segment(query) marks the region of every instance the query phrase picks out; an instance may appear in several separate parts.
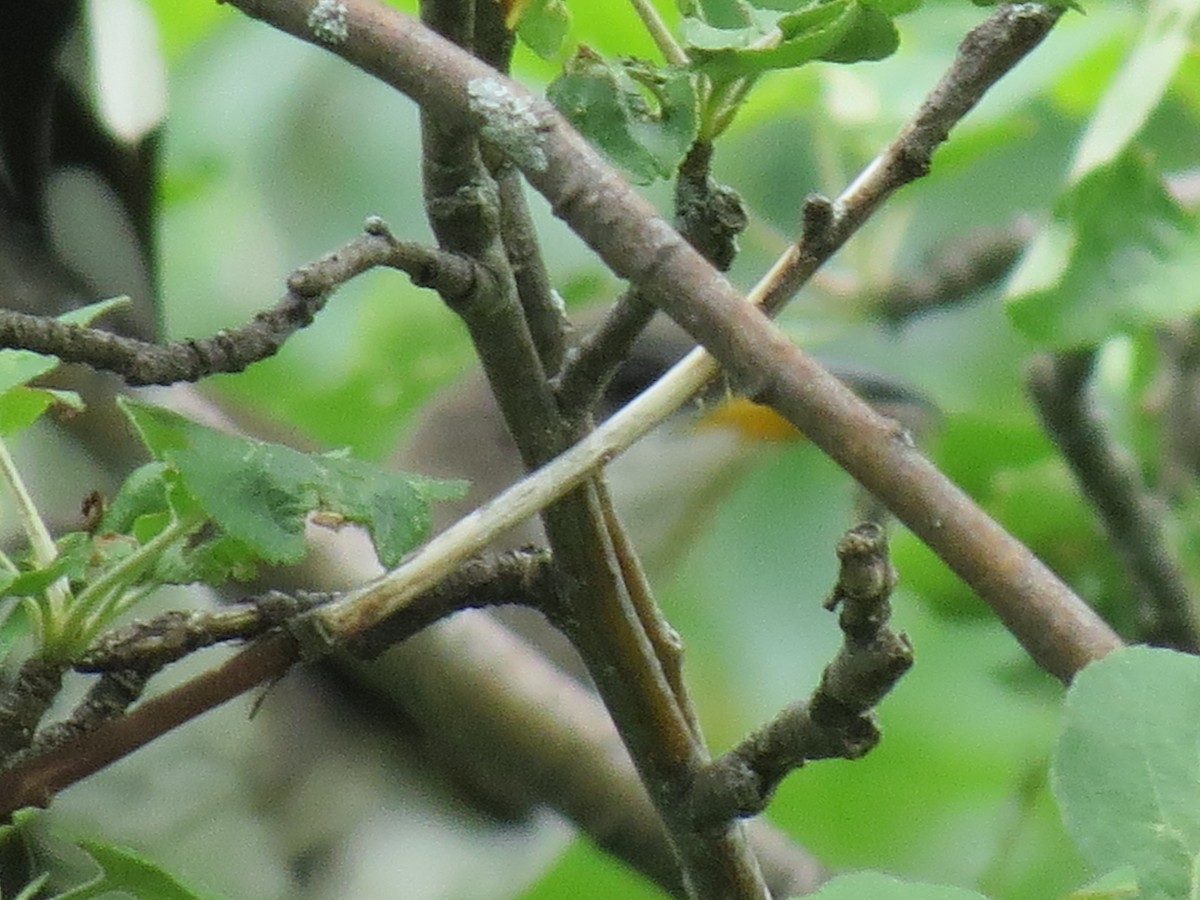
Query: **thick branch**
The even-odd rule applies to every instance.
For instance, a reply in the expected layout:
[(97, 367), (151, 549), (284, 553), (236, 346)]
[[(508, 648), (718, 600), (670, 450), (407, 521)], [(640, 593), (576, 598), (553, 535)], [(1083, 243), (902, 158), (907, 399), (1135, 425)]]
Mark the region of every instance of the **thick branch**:
[[(755, 397), (774, 406), (896, 514), (987, 601), (1040, 665), (1066, 681), (1086, 663), (1121, 645), (1118, 636), (1055, 575), (930, 464), (901, 435), (809, 357), (793, 346), (734, 290), (545, 103), (391, 8), (365, 0), (345, 0), (347, 35), (334, 46), (339, 55), (402, 90), (427, 109), (480, 126), (483, 134), (510, 154), (536, 188), (617, 274), (636, 282), (720, 361), (738, 385)], [(829, 226), (806, 237), (776, 268), (775, 297), (785, 298), (900, 185), (924, 173), (936, 146), (1000, 76), (1040, 42), (1062, 13), (1061, 8), (1036, 4), (1001, 7), (965, 38), (955, 62), (907, 128), (836, 202)], [(286, 0), (234, 0), (239, 9), (310, 41), (319, 41), (308, 26), (305, 6)]]
[[(754, 857), (747, 850), (742, 830), (736, 825), (719, 834), (695, 834), (682, 803), (694, 771), (706, 758), (655, 654), (614, 557), (609, 523), (603, 517), (597, 485), (584, 484), (542, 511), (543, 524), (560, 574), (564, 630), (580, 653), (674, 841), (684, 879), (695, 898), (765, 898), (766, 888)], [(580, 435), (576, 425), (563, 420), (517, 296), (515, 280), (500, 240), (497, 189), (478, 152), (478, 132), (472, 123), (443, 117), (430, 107), (422, 110), (424, 190), (430, 221), (443, 247), (475, 258), (490, 277), (470, 297), (450, 305), (462, 317), (525, 466), (533, 470), (562, 452)], [(471, 46), (472, 3), (468, 0), (443, 0), (422, 4), (422, 20), (465, 46)]]

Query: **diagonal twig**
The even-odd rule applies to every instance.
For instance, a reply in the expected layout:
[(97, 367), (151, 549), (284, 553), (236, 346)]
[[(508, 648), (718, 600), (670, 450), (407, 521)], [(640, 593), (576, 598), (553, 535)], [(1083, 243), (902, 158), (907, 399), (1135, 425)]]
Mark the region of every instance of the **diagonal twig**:
[(1196, 617), (1191, 588), (1181, 568), (1166, 549), (1169, 545), (1163, 532), (1163, 517), (1142, 482), (1131, 459), (1122, 456), (1092, 404), (1087, 389), (1096, 355), (1091, 351), (1041, 355), (1032, 362), (1028, 378), (1029, 388), (1048, 432), (1064, 456), (1079, 485), (1100, 518), (1114, 550), (1132, 585), (1147, 641), (1189, 652), (1200, 651), (1200, 624)]

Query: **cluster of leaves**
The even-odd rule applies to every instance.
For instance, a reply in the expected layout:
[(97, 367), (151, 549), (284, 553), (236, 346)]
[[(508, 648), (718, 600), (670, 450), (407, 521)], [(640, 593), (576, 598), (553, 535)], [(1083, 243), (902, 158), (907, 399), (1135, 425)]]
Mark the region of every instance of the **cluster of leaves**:
[[(756, 80), (767, 71), (793, 69), (815, 61), (846, 63), (881, 59), (895, 52), (900, 39), (892, 18), (918, 8), (921, 0), (793, 0), (780, 3), (698, 2), (681, 3), (680, 51), (688, 61), (662, 64), (631, 58), (608, 60), (586, 45), (580, 45), (547, 90), (548, 97), (583, 134), (640, 184), (671, 177), (687, 150), (698, 139), (712, 141), (728, 128)], [(551, 57), (558, 53), (570, 21), (562, 0), (508, 4), (508, 17), (522, 40), (541, 56)]]
[[(2, 440), (0, 446), (3, 475), (16, 499), (30, 543), (28, 554), (15, 560), (0, 554), (0, 663), (9, 666), (19, 647), (52, 663), (67, 665), (120, 617), (163, 585), (203, 583), (216, 586), (253, 577), (259, 564), (297, 564), (308, 550), (303, 530), (310, 519), (332, 528), (351, 523), (365, 527), (384, 566), (393, 567), (429, 533), (431, 502), (462, 496), (466, 484), (382, 469), (340, 453), (305, 454), (287, 447), (219, 432), (159, 407), (124, 399), (120, 403), (155, 460), (131, 472), (110, 504), (92, 496), (84, 508), (90, 527), (52, 539)], [(197, 897), (157, 866), (122, 848), (88, 840), (77, 844), (43, 833), (36, 814), (27, 813), (0, 829), (0, 866), (7, 858), (10, 878), (23, 871), (31, 878), (17, 897), (43, 896), (53, 887), (57, 898), (107, 897), (114, 890), (132, 891), (135, 896)], [(83, 404), (76, 393), (30, 385), (53, 370), (59, 362), (26, 351), (0, 351), (0, 438), (9, 439), (55, 408), (79, 412)], [(61, 317), (82, 325), (122, 301), (101, 302)]]
[(1163, 3), (1151, 12), (1139, 40), (1096, 108), (1077, 149), (1065, 191), (1009, 286), (1009, 314), (1014, 325), (1039, 343), (1056, 349), (1096, 346), (1117, 333), (1132, 333), (1194, 314), (1200, 306), (1193, 287), (1200, 272), (1200, 217), (1181, 208), (1168, 192), (1155, 158), (1136, 142), (1186, 58), (1188, 43), (1184, 36), (1200, 19), (1200, 3)]
[[(303, 530), (309, 518), (331, 527), (352, 523), (365, 527), (384, 566), (392, 567), (427, 535), (430, 526), (429, 503), (461, 496), (466, 485), (383, 469), (340, 452), (312, 455), (283, 446), (227, 434), (190, 421), (163, 408), (125, 399), (119, 402), (155, 460), (135, 470), (89, 529), (61, 535), (52, 550), (34, 548), (21, 565), (9, 561), (0, 575), (0, 590), (6, 598), (20, 598), (41, 656), (54, 660), (70, 660), (87, 647), (114, 619), (161, 585), (201, 583), (215, 585), (252, 579), (259, 563), (282, 565), (299, 563), (308, 549)], [(23, 407), (4, 418), (30, 425), (53, 401), (78, 400), (18, 383), (0, 398), (0, 408)], [(48, 371), (56, 362), (46, 359), (36, 367)], [(46, 531), (35, 521), (33, 531)]]

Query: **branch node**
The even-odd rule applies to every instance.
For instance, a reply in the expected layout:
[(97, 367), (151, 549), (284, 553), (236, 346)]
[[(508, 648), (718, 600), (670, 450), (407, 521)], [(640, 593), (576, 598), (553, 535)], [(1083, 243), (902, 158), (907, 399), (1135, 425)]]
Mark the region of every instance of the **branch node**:
[(694, 782), (689, 806), (698, 828), (709, 831), (726, 827), (730, 820), (760, 813), (783, 778), (810, 760), (830, 758), (859, 759), (875, 747), (882, 738), (872, 709), (912, 664), (911, 648), (906, 638), (887, 629), (890, 594), (896, 583), (896, 573), (888, 558), (886, 536), (879, 525), (867, 522), (850, 529), (836, 547), (842, 565), (837, 583), (825, 607), (831, 610), (841, 605), (839, 624), (845, 637), (842, 647), (823, 673), (820, 684), (807, 701), (792, 704), (734, 748), (701, 770)]
[(812, 255), (817, 256), (822, 255), (825, 249), (831, 244), (836, 220), (836, 212), (833, 202), (827, 197), (818, 193), (810, 193), (804, 200), (802, 211), (802, 242)]
[(390, 243), (394, 243), (395, 239), (394, 235), (389, 225), (381, 216), (373, 215), (366, 218), (363, 228), (364, 232), (369, 235), (384, 238)]
[(287, 620), (283, 624), (283, 629), (297, 644), (299, 660), (304, 663), (312, 663), (331, 655), (337, 647), (336, 636), (329, 630), (321, 616), (311, 611)]
[(544, 125), (532, 97), (519, 95), (510, 89), (500, 77), (471, 78), (467, 83), (468, 106), (472, 113), (482, 119), (480, 135), (508, 155), (521, 169), (544, 172), (548, 165), (547, 153), (542, 145)]

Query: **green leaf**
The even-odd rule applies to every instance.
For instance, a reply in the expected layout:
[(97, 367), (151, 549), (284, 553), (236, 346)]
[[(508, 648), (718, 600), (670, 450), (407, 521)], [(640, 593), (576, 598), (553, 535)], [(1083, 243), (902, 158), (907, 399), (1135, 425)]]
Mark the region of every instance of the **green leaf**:
[(697, 67), (716, 78), (727, 79), (757, 74), (773, 69), (793, 68), (819, 58), (843, 40), (857, 17), (859, 7), (855, 0), (823, 0), (795, 13), (747, 8), (751, 22), (748, 27), (736, 29), (717, 29), (692, 20), (684, 20), (682, 31), (685, 42)]
[(41, 595), (55, 580), (65, 577), (75, 582), (83, 578), (87, 569), (92, 550), (88, 536), (82, 533), (74, 532), (62, 536), (57, 542), (58, 552), (56, 557), (46, 566), (23, 571), (10, 581), (5, 591), (13, 596), (29, 597)]
[(276, 563), (296, 563), (305, 555), (304, 517), (317, 506), (316, 484), (321, 474), (308, 456), (288, 448), (226, 435), (189, 421), (164, 409), (127, 401), (122, 404), (153, 455), (178, 471), (186, 488), (221, 529), (251, 545), (264, 559)]
[(41, 895), (43, 887), (49, 880), (49, 873), (43, 873), (24, 886), (13, 900), (36, 900)]
[(873, 872), (864, 872), (839, 876), (823, 885), (820, 890), (808, 896), (813, 900), (862, 900), (867, 897), (873, 900), (984, 900), (983, 895), (973, 891), (956, 887), (921, 883), (905, 882), (893, 877)]
[(98, 528), (98, 532), (128, 533), (132, 530), (137, 519), (150, 513), (164, 513), (168, 510), (166, 485), (163, 479), (168, 468), (162, 461), (152, 461), (141, 466), (128, 475), (113, 500), (109, 503)]
[(646, 63), (630, 60), (614, 66), (587, 48), (581, 47), (547, 91), (547, 96), (574, 126), (614, 162), (627, 170), (636, 182), (645, 183), (670, 176), (697, 136), (699, 124), (698, 104), (693, 74), (670, 68), (655, 68)]
[(158, 900), (201, 900), (203, 895), (192, 891), (164, 869), (125, 848), (86, 840), (79, 843), (101, 868), (101, 875), (88, 883), (56, 895), (56, 900), (87, 900), (111, 896), (115, 893)]
[(1200, 886), (1200, 760), (1200, 659), (1166, 650), (1135, 647), (1117, 651), (1086, 667), (1076, 678), (1066, 699), (1064, 730), (1052, 757), (1051, 784), (1067, 829), (1085, 858), (1103, 872), (1126, 864), (1134, 868), (1143, 900), (1161, 900), (1195, 895)]
[[(179, 497), (186, 503), (192, 497), (224, 533), (263, 559), (273, 563), (297, 563), (307, 551), (303, 528), (308, 514), (319, 510), (340, 520), (363, 524), (376, 542), (376, 550), (385, 565), (392, 565), (421, 539), (428, 530), (430, 500), (461, 495), (466, 486), (460, 482), (440, 482), (400, 472), (385, 472), (367, 464), (334, 455), (311, 456), (283, 446), (225, 434), (195, 423), (167, 410), (123, 399), (122, 405), (153, 455), (176, 471), (189, 497)], [(229, 563), (232, 545), (214, 545)], [(239, 551), (231, 557), (240, 565), (245, 562)]]
[(1192, 44), (1191, 36), (1200, 10), (1200, 0), (1161, 0), (1150, 4), (1145, 27), (1136, 45), (1113, 79), (1095, 111), (1079, 144), (1072, 167), (1070, 180), (1074, 181), (1096, 168), (1108, 164), (1127, 148), (1162, 99), (1174, 75)]
[(244, 542), (227, 535), (219, 534), (194, 546), (178, 547), (176, 552), (163, 555), (155, 569), (154, 576), (164, 583), (186, 584), (197, 581), (216, 586), (222, 585), (229, 581), (246, 582), (256, 577), (258, 558), (252, 548)]
[(698, 18), (686, 17), (680, 23), (681, 35), (687, 48), (704, 56), (709, 53), (748, 48), (753, 44), (770, 36), (785, 13), (779, 12), (764, 14), (760, 11), (749, 9), (751, 22), (745, 26), (736, 28), (712, 26)]
[(64, 409), (77, 412), (83, 410), (83, 402), (75, 391), (41, 388), (34, 388), (23, 385), (18, 385), (0, 395), (0, 435), (6, 436), (20, 431), (32, 425), (50, 407), (56, 405)]
[[(404, 554), (422, 540), (430, 528), (429, 509), (420, 485), (407, 477), (398, 477), (371, 464), (354, 459), (326, 456), (321, 459), (332, 477), (326, 485), (331, 489), (321, 493), (321, 507), (367, 527), (381, 562), (389, 569), (397, 565)], [(394, 516), (395, 510), (408, 510), (408, 515)]]
[(539, 56), (548, 60), (557, 54), (570, 27), (570, 15), (562, 0), (536, 0), (523, 10), (517, 23), (516, 33), (519, 39)]
[(922, 6), (922, 0), (864, 0), (864, 4), (879, 11), (890, 17), (914, 12)]
[(821, 56), (824, 61), (847, 64), (862, 61), (883, 59), (894, 53), (899, 45), (899, 34), (889, 15), (880, 10), (864, 4), (859, 10), (856, 20), (844, 38)]
[(1073, 891), (1067, 896), (1065, 900), (1136, 900), (1140, 896), (1135, 873), (1132, 867), (1124, 866), (1094, 879), (1086, 885)]
[(716, 28), (694, 18), (685, 18), (680, 29), (696, 67), (718, 80), (756, 75), (768, 70), (793, 68), (815, 60), (844, 63), (885, 58), (898, 47), (898, 34), (890, 19), (893, 15), (910, 11), (920, 5), (919, 0), (816, 0), (792, 12), (745, 6), (747, 25), (739, 28)]
[(1109, 165), (1094, 169), (1060, 199), (1052, 220), (1043, 230), (1012, 277), (1008, 290), (1007, 311), (1015, 327), (1044, 345), (1061, 348), (1095, 345), (1113, 334), (1187, 316), (1200, 308), (1200, 296), (1194, 288), (1200, 278), (1200, 229), (1196, 217), (1179, 208), (1141, 154), (1129, 150)]

